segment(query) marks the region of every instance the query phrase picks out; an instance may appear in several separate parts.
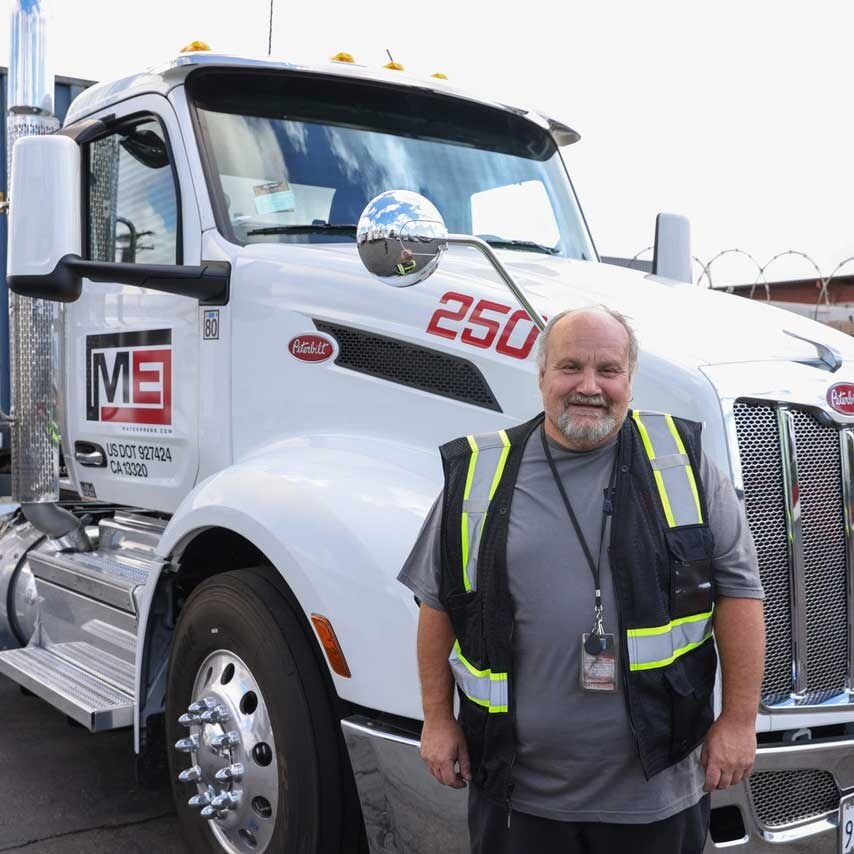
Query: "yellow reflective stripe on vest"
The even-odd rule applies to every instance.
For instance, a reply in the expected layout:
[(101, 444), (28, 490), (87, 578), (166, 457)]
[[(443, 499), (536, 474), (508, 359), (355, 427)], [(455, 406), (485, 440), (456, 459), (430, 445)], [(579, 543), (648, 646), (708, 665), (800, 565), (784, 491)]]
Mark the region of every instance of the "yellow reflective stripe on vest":
[(672, 417), (662, 413), (643, 413), (635, 411), (632, 416), (640, 435), (643, 446), (651, 466), (666, 520), (669, 527), (703, 524), (703, 519), (695, 473), (686, 452), (684, 444)]
[(636, 671), (664, 667), (672, 663), (679, 657), (702, 645), (712, 637), (713, 618), (713, 610), (677, 619), (661, 626), (626, 630), (629, 655), (629, 670)]
[(464, 590), (469, 591), (475, 589), (478, 553), (489, 504), (494, 496), (503, 475), (510, 448), (510, 442), (505, 431), (501, 429), (498, 433), (467, 437), (471, 450), (463, 496), (461, 519), (461, 553)]
[(474, 667), (463, 655), (458, 641), (456, 641), (449, 657), (449, 661), (456, 683), (469, 700), (488, 709), (490, 713), (508, 712), (507, 673), (493, 673), (488, 669), (482, 670)]

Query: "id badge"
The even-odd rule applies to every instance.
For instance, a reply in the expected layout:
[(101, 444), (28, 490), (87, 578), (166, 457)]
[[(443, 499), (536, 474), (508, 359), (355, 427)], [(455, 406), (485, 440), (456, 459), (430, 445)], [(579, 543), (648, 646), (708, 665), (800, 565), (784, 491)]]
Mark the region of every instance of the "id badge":
[[(580, 678), (581, 688), (586, 691), (605, 692), (617, 692), (617, 652), (616, 635), (609, 633), (598, 635), (586, 633), (581, 635)], [(600, 651), (594, 655), (591, 651), (598, 646)]]

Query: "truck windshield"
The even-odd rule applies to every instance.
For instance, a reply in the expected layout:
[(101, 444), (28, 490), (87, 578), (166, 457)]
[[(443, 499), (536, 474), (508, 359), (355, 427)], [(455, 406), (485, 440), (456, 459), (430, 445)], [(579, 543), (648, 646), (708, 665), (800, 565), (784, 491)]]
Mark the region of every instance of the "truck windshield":
[(241, 243), (268, 242), (296, 243), (353, 241), (359, 216), (370, 199), (387, 190), (411, 190), (426, 196), (441, 211), (450, 232), (477, 235), (498, 247), (585, 259), (596, 257), (563, 163), (551, 135), (544, 128), (510, 111), (436, 93), (326, 77), (201, 69), (187, 80), (218, 212), (219, 227), (229, 238)]

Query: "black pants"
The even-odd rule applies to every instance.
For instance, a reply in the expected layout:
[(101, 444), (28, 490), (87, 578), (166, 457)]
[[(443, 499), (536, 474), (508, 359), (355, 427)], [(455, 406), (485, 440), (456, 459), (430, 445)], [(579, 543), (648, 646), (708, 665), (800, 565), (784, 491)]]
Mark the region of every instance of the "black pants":
[(591, 822), (561, 822), (512, 811), (509, 830), (507, 812), (486, 799), (477, 787), (469, 784), (469, 824), (472, 854), (622, 854), (701, 854), (706, 839), (710, 813), (710, 799), (707, 794), (696, 805), (663, 820), (646, 824), (622, 824)]

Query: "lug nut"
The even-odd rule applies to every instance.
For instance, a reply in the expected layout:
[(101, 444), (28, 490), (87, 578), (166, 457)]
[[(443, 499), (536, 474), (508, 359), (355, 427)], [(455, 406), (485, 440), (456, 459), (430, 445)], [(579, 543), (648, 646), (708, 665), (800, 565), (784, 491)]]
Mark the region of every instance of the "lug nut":
[(184, 713), (179, 718), (179, 723), (183, 726), (189, 727), (200, 723), (201, 718), (200, 715), (192, 713)]
[(211, 747), (215, 750), (220, 750), (227, 749), (240, 743), (240, 736), (238, 732), (234, 731), (229, 731), (229, 732), (213, 736), (210, 741)]
[(189, 799), (188, 804), (193, 807), (203, 807), (208, 806), (211, 802), (211, 796), (209, 792), (202, 792), (193, 796)]
[(225, 817), (226, 813), (220, 811), (216, 809), (212, 806), (204, 806), (201, 811), (201, 817), (208, 819), (220, 819)]
[(223, 768), (216, 772), (215, 777), (216, 780), (221, 782), (240, 781), (244, 772), (244, 766), (240, 763), (236, 763)]
[(176, 742), (175, 747), (178, 751), (190, 753), (188, 752), (198, 751), (199, 739), (198, 735), (191, 735)]
[(178, 778), (181, 783), (188, 783), (197, 782), (202, 779), (202, 773), (200, 767), (195, 765), (180, 772)]
[(216, 699), (212, 697), (207, 697), (189, 704), (188, 711), (192, 714), (197, 714), (216, 707), (218, 703)]
[(211, 799), (211, 806), (218, 810), (229, 810), (234, 809), (238, 806), (240, 799), (241, 792), (224, 792)]
[(227, 722), (230, 718), (228, 710), (224, 705), (217, 705), (216, 707), (201, 713), (200, 717), (200, 721), (205, 724), (215, 724)]

